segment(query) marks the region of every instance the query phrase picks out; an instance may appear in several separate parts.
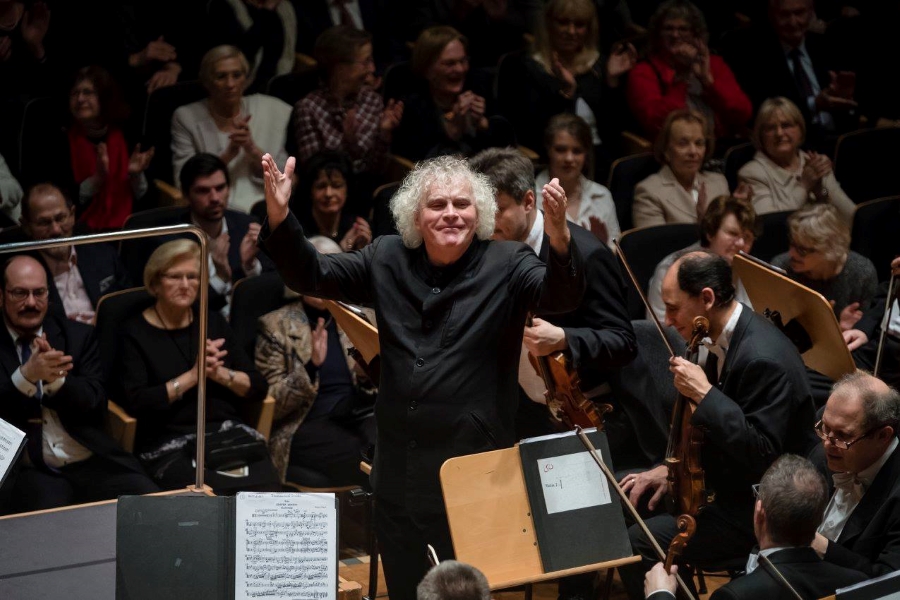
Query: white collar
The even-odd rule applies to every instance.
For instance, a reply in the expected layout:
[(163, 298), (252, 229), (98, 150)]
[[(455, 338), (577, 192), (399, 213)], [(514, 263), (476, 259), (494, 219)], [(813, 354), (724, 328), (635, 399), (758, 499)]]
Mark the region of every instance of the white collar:
[(533, 249), (535, 253), (539, 256), (542, 248), (544, 229), (544, 219), (542, 211), (535, 207), (536, 217), (531, 229), (524, 242)]
[(709, 337), (704, 340), (704, 345), (706, 345), (709, 351), (715, 353), (720, 360), (724, 360), (734, 334), (739, 319), (743, 309), (743, 305), (739, 302), (735, 302), (735, 307), (731, 315), (714, 343)]

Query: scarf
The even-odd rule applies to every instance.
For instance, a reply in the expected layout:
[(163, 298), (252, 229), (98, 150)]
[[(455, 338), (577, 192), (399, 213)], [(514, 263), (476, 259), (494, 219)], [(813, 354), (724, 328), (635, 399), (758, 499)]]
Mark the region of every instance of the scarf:
[[(97, 191), (80, 218), (91, 230), (108, 230), (121, 228), (133, 207), (133, 195), (128, 167), (129, 161), (129, 153), (123, 134), (119, 129), (111, 128), (105, 138), (109, 159), (109, 171), (101, 188)], [(96, 144), (88, 138), (83, 128), (76, 126), (68, 130), (68, 138), (71, 164), (74, 180), (79, 184), (97, 173), (97, 153)]]

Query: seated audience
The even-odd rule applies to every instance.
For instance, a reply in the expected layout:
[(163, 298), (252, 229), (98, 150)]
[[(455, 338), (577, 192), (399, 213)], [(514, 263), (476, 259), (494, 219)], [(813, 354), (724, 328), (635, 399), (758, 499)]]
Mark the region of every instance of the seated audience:
[(353, 180), (351, 164), (347, 156), (337, 152), (323, 151), (313, 156), (303, 167), (299, 183), (291, 200), (291, 209), (300, 222), (307, 236), (320, 235), (339, 243), (341, 250), (361, 249), (372, 241), (372, 233), (369, 224), (363, 217), (355, 216), (354, 205), (346, 206)]
[(766, 100), (759, 109), (754, 128), (754, 140), (757, 150), (752, 160), (743, 166), (738, 173), (739, 180), (750, 184), (753, 190), (753, 204), (758, 214), (798, 209), (808, 202), (832, 203), (839, 211), (843, 220), (849, 224), (856, 206), (847, 196), (835, 179), (830, 159), (826, 155), (800, 150), (806, 137), (806, 125), (796, 105), (784, 97), (777, 97)]
[(722, 174), (702, 170), (704, 162), (713, 152), (713, 141), (704, 118), (698, 113), (685, 109), (670, 112), (654, 145), (654, 151), (657, 161), (663, 165), (659, 172), (636, 184), (632, 209), (634, 226), (643, 227), (673, 223), (694, 223), (700, 220), (710, 199), (729, 194), (728, 183)]
[(849, 249), (850, 245), (850, 231), (832, 206), (820, 204), (806, 205), (788, 218), (789, 238), (789, 251), (773, 257), (772, 264), (785, 270), (790, 278), (820, 293), (833, 304), (834, 311), (840, 322), (842, 332), (853, 328), (862, 315), (860, 309), (868, 307), (875, 294), (878, 283), (875, 267), (869, 259)]
[(108, 230), (120, 228), (133, 209), (134, 203), (146, 193), (149, 185), (143, 171), (149, 166), (154, 149), (142, 150), (139, 143), (130, 151), (121, 128), (130, 110), (122, 100), (120, 90), (110, 74), (103, 67), (89, 66), (78, 70), (69, 91), (68, 104), (71, 122), (64, 135), (52, 142), (46, 167), (51, 171), (40, 173), (41, 181), (50, 180), (76, 201), (78, 220), (91, 230)]
[(760, 27), (748, 29), (733, 37), (733, 42), (724, 46), (726, 57), (733, 68), (738, 81), (751, 98), (755, 107), (760, 107), (766, 99), (780, 96), (788, 99), (799, 108), (812, 147), (827, 152), (831, 152), (836, 134), (855, 129), (858, 123), (858, 116), (855, 111), (855, 77), (852, 73), (840, 71), (851, 66), (852, 50), (829, 41), (824, 34), (813, 31), (810, 26), (815, 18), (815, 0), (768, 0), (768, 23)]
[(0, 155), (0, 227), (13, 225), (18, 222), (20, 215), (20, 205), (23, 195), (23, 189), (11, 172), (7, 164), (2, 155)]
[(374, 75), (375, 68), (371, 39), (368, 33), (346, 26), (337, 26), (327, 30), (317, 38), (314, 52), (323, 85), (298, 102), (295, 107), (295, 135), (300, 161), (305, 161), (321, 150), (343, 151), (352, 158), (354, 174), (378, 174), (384, 168), (393, 132), (403, 116), (403, 103), (391, 100), (385, 105), (380, 94), (367, 85), (368, 79)]
[[(97, 305), (103, 295), (132, 287), (115, 247), (105, 243), (75, 245), (40, 250), (36, 257), (42, 262), (53, 285), (49, 287), (49, 299), (52, 307), (63, 308), (66, 318), (93, 325)], [(21, 229), (24, 240), (39, 241), (72, 237), (75, 226), (75, 208), (61, 190), (50, 184), (39, 184), (30, 188), (22, 204)]]
[[(664, 321), (666, 309), (662, 296), (662, 282), (668, 270), (678, 257), (689, 251), (705, 248), (724, 259), (731, 264), (735, 255), (742, 251), (750, 253), (756, 237), (757, 226), (755, 213), (748, 200), (731, 196), (719, 196), (712, 200), (699, 223), (700, 241), (668, 255), (658, 264), (648, 285), (647, 300), (660, 322)], [(749, 297), (740, 279), (734, 278), (735, 299), (748, 306), (752, 307)]]
[(285, 145), (291, 108), (279, 99), (262, 94), (242, 95), (249, 84), (249, 65), (243, 53), (235, 46), (218, 46), (205, 53), (200, 65), (200, 79), (209, 94), (207, 99), (180, 107), (175, 111), (172, 121), (172, 146), (175, 181), (179, 180), (181, 170), (187, 160), (198, 153), (210, 153), (219, 156), (228, 167), (232, 188), (232, 207), (248, 213), (253, 204), (264, 197), (261, 166), (262, 148), (283, 160), (286, 159)]
[(453, 560), (444, 560), (430, 570), (418, 585), (416, 591), (416, 600), (490, 600), (491, 596), (489, 585), (487, 580), (483, 573), (473, 566)]
[(410, 160), (416, 161), (446, 154), (458, 154), (471, 155), (487, 147), (514, 145), (514, 136), (510, 136), (510, 124), (501, 117), (487, 117), (490, 113), (485, 97), (490, 97), (490, 90), (473, 89), (473, 82), (469, 80), (468, 40), (452, 27), (439, 26), (424, 30), (419, 36), (414, 46), (411, 64), (413, 72), (419, 79), (420, 89), (403, 99), (403, 116), (394, 134), (391, 147), (394, 153)]
[(567, 195), (567, 219), (592, 232), (602, 242), (610, 245), (621, 233), (612, 196), (606, 187), (592, 180), (593, 172), (593, 151), (590, 128), (584, 120), (576, 115), (563, 113), (552, 118), (547, 127), (544, 140), (549, 162), (549, 167), (535, 177), (535, 193), (538, 209), (542, 206), (540, 190), (553, 178), (557, 178)]
[(871, 578), (900, 570), (900, 453), (895, 451), (898, 444), (896, 433), (900, 417), (900, 395), (880, 380), (862, 371), (857, 371), (838, 382), (826, 404), (821, 420), (816, 425), (816, 431), (821, 439), (821, 453), (833, 480), (833, 494), (826, 508), (824, 517), (812, 544), (813, 549), (829, 563), (861, 571)]
[(742, 136), (753, 113), (750, 101), (738, 84), (731, 70), (722, 58), (711, 54), (708, 45), (708, 33), (703, 13), (689, 0), (669, 0), (660, 5), (649, 23), (650, 53), (647, 59), (637, 64), (628, 76), (628, 99), (630, 108), (647, 136), (652, 139), (658, 135), (668, 114), (673, 111), (686, 108), (701, 114), (714, 127), (716, 138)]
[[(121, 324), (122, 343), (120, 361), (121, 385), (124, 391), (122, 406), (139, 421), (135, 449), (151, 477), (165, 490), (188, 485), (194, 478), (192, 434), (196, 432), (198, 363), (206, 369), (206, 415), (207, 449), (213, 444), (211, 435), (235, 435), (240, 429), (249, 442), (263, 437), (241, 421), (241, 407), (265, 398), (267, 384), (240, 347), (233, 342), (233, 335), (225, 320), (216, 312), (209, 313), (206, 355), (200, 358), (197, 345), (196, 303), (199, 283), (200, 251), (196, 243), (188, 240), (174, 240), (161, 245), (151, 256), (143, 273), (146, 290), (156, 299), (152, 305)], [(246, 457), (245, 465), (255, 457)]]
[[(324, 301), (311, 296), (299, 296), (286, 288), (285, 293), (295, 301), (260, 318), (256, 352), (256, 366), (269, 383), (269, 391), (276, 401), (276, 421), (269, 445), (273, 460), (283, 481), (291, 466), (320, 473), (333, 485), (367, 485), (369, 479), (358, 469), (361, 457), (375, 442), (375, 425), (372, 409), (375, 391), (346, 350), (353, 346), (326, 309)], [(320, 253), (339, 253), (342, 249), (330, 239), (314, 235), (310, 241)]]
[(297, 40), (297, 20), (293, 3), (286, 0), (211, 0), (207, 3), (208, 19), (205, 25), (213, 44), (226, 44), (237, 47), (253, 65), (248, 73), (248, 86), (255, 91), (264, 91), (269, 80), (276, 76), (291, 73), (294, 69)]
[(510, 120), (521, 144), (540, 152), (543, 146), (541, 136), (552, 116), (566, 111), (580, 116), (591, 126), (595, 155), (595, 174), (601, 180), (605, 179), (611, 161), (618, 153), (618, 142), (627, 108), (621, 79), (636, 62), (636, 52), (631, 45), (617, 45), (608, 57), (601, 57), (598, 47), (598, 20), (595, 5), (591, 0), (551, 0), (546, 6), (542, 19), (538, 21), (533, 48), (527, 54), (507, 57), (501, 66), (498, 81), (498, 95), (502, 114)]
[(3, 264), (2, 310), (6, 329), (0, 349), (2, 356), (0, 372), (0, 417), (27, 433), (26, 450), (21, 453), (0, 494), (0, 512), (21, 512), (52, 508), (69, 504), (112, 499), (121, 494), (144, 494), (160, 490), (144, 473), (137, 461), (104, 432), (107, 402), (102, 379), (98, 344), (91, 327), (48, 313), (48, 283), (43, 266), (32, 257), (16, 256)]
[[(866, 580), (864, 573), (848, 568), (843, 568), (823, 561), (810, 546), (824, 513), (828, 499), (825, 479), (808, 460), (792, 454), (786, 454), (779, 457), (765, 473), (757, 489), (753, 525), (758, 547), (749, 557), (744, 575), (732, 580), (712, 593), (711, 600), (739, 599), (779, 598), (784, 595), (784, 588), (762, 561), (765, 556), (802, 598), (821, 598), (834, 594), (835, 590)], [(646, 576), (644, 589), (647, 600), (665, 600), (675, 597), (676, 583), (674, 576), (666, 574), (662, 563), (658, 563)]]
[[(863, 312), (862, 316), (853, 328), (843, 332), (844, 338), (858, 368), (870, 371), (874, 370), (880, 351), (881, 357), (878, 373), (879, 377), (889, 385), (896, 389), (900, 388), (900, 303), (895, 296), (888, 301), (889, 287), (888, 282), (884, 282), (880, 286), (869, 308)], [(900, 258), (895, 258), (891, 263), (892, 272), (894, 276), (900, 275)], [(884, 343), (879, 347), (884, 329)], [(889, 318), (885, 315), (886, 307), (889, 311)]]

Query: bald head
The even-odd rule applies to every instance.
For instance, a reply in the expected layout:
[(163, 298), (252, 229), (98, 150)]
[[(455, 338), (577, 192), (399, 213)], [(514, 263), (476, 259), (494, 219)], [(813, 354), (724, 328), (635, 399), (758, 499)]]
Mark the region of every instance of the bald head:
[(3, 275), (2, 307), (6, 323), (20, 335), (34, 335), (42, 324), (48, 307), (48, 287), (45, 269), (37, 260), (29, 256), (19, 255), (8, 260), (4, 265)]

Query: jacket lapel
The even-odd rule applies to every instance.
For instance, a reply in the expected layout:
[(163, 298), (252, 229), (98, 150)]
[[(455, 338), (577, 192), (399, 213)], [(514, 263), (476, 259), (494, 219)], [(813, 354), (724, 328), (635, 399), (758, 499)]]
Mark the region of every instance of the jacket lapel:
[(863, 532), (864, 528), (872, 522), (874, 516), (882, 506), (884, 500), (891, 491), (892, 484), (900, 478), (900, 448), (897, 448), (877, 474), (871, 486), (867, 489), (860, 502), (853, 511), (839, 537), (838, 542), (845, 547)]
[(743, 306), (742, 311), (737, 323), (729, 345), (719, 379), (719, 385), (715, 386), (719, 388), (724, 388), (734, 362), (735, 348), (739, 347), (743, 337), (750, 324), (752, 311), (747, 307)]

